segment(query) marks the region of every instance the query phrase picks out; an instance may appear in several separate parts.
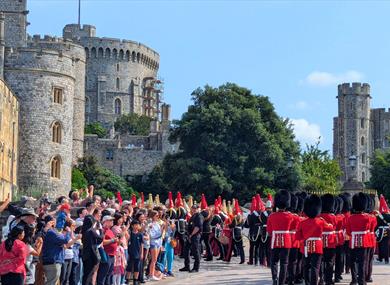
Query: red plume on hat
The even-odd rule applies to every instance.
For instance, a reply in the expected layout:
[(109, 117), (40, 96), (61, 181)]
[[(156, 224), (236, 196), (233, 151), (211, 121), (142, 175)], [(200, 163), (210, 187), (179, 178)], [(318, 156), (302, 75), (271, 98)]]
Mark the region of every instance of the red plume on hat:
[(260, 196), (260, 194), (256, 194), (257, 207), (257, 211), (261, 211), (261, 212), (265, 211), (265, 206)]
[(271, 194), (269, 193), (267, 196), (267, 200), (272, 202), (273, 204), (273, 198)]
[(215, 199), (214, 205), (215, 211), (214, 209), (214, 214), (218, 215), (220, 213), (220, 209), (218, 208), (220, 208), (219, 201), (218, 199)]
[(242, 214), (242, 211), (239, 205), (238, 199), (234, 199), (234, 207), (236, 216), (238, 214)]
[(251, 207), (250, 210), (252, 214), (253, 212), (258, 210), (258, 208), (257, 201), (255, 196), (252, 197)]
[(145, 202), (144, 198), (144, 194), (145, 193), (141, 192), (141, 207), (144, 208), (144, 202)]
[(133, 207), (137, 206), (137, 200), (135, 194), (132, 194), (131, 203)]
[(182, 207), (183, 207), (183, 203), (182, 199), (181, 192), (177, 192), (177, 194), (175, 204), (177, 208)]
[(202, 194), (201, 199), (201, 203), (200, 207), (201, 205), (201, 210), (203, 210), (207, 208), (208, 208), (207, 202), (204, 194)]
[(117, 199), (120, 206), (122, 205), (123, 201), (122, 196), (121, 198), (121, 193), (118, 191), (116, 194)]
[(385, 213), (389, 213), (390, 211), (386, 201), (383, 195), (380, 195), (379, 207), (379, 211), (381, 214)]
[(222, 203), (222, 199), (220, 195), (218, 197), (218, 206), (221, 207)]
[(172, 192), (168, 192), (168, 200), (169, 202), (168, 209), (172, 209), (173, 207), (173, 203)]

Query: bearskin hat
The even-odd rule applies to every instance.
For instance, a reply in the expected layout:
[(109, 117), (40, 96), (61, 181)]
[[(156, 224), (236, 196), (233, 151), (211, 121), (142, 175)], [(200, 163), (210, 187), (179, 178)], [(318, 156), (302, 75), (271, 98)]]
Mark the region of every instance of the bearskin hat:
[(304, 208), (303, 212), (310, 218), (314, 218), (318, 216), (321, 212), (322, 206), (322, 202), (320, 197), (314, 194), (306, 198), (304, 202)]
[(274, 206), (279, 209), (285, 209), (290, 207), (291, 195), (289, 194), (291, 193), (286, 190), (279, 190), (276, 194), (274, 198)]
[(371, 195), (366, 194), (368, 203), (367, 202), (367, 207), (366, 212), (368, 213), (372, 213), (374, 211), (375, 207), (375, 197)]
[(352, 198), (352, 207), (354, 211), (358, 212), (362, 212), (366, 210), (367, 209), (368, 201), (368, 197), (362, 192), (358, 192), (360, 193), (356, 193)]
[(296, 211), (297, 213), (301, 213), (303, 211), (304, 205), (304, 200), (301, 196), (297, 196), (298, 201)]
[(343, 193), (338, 196), (341, 197), (343, 201), (343, 206), (341, 210), (342, 213), (350, 212), (352, 208), (352, 198), (350, 194), (348, 193)]
[(343, 208), (344, 201), (343, 200), (340, 196), (336, 196), (335, 199), (336, 204), (334, 205), (336, 205), (335, 208), (335, 212), (336, 214), (340, 214), (342, 212)]
[(331, 194), (325, 194), (321, 196), (322, 206), (322, 212), (325, 213), (334, 213), (335, 209), (335, 197)]
[(295, 213), (297, 209), (298, 203), (298, 199), (296, 195), (292, 194), (291, 193), (290, 207), (287, 209), (291, 212)]

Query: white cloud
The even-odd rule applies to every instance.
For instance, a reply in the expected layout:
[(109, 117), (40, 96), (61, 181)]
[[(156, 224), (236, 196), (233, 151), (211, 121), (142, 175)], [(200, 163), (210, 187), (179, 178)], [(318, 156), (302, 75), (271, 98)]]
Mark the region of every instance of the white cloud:
[(309, 104), (305, 101), (297, 101), (299, 102), (295, 102), (295, 103), (290, 105), (290, 108), (298, 110), (306, 110), (310, 108)]
[(337, 74), (336, 74), (320, 71), (315, 71), (309, 74), (303, 81), (303, 83), (314, 86), (324, 87), (327, 86), (340, 84), (346, 82), (357, 82), (362, 81), (363, 77), (364, 79), (364, 74), (358, 71), (352, 70), (343, 73)]
[(290, 119), (296, 138), (301, 144), (303, 147), (307, 144), (315, 144), (321, 136), (321, 142), (322, 140), (321, 132), (320, 130), (320, 126), (316, 124), (312, 123), (310, 123), (306, 120), (304, 119)]

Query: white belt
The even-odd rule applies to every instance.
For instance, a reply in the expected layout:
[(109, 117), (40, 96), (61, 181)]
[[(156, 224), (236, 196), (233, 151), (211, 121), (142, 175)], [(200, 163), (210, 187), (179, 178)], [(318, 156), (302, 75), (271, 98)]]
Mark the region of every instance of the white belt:
[(390, 228), (389, 226), (380, 226), (377, 228), (388, 229)]
[(288, 234), (291, 232), (289, 231), (284, 231), (278, 230), (280, 231), (272, 231), (271, 247), (272, 250), (274, 247), (275, 238), (276, 234)]
[(351, 232), (352, 239), (351, 242), (351, 249), (354, 249), (355, 245), (355, 241), (356, 235), (364, 235), (369, 233), (371, 232), (367, 230), (365, 231), (355, 231)]
[(323, 235), (328, 235), (335, 234), (335, 231), (327, 231), (323, 232)]
[(309, 256), (308, 255), (307, 242), (312, 241), (322, 241), (322, 238), (318, 237), (311, 237), (309, 238), (305, 241), (304, 252), (305, 257)]

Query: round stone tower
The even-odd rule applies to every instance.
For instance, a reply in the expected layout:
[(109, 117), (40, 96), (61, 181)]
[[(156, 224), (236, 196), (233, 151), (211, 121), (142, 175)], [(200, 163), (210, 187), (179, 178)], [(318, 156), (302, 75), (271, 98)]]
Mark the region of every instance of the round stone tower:
[(369, 178), (369, 161), (371, 152), (370, 121), (370, 86), (366, 83), (351, 83), (353, 84), (345, 83), (338, 86), (338, 108), (337, 129), (335, 133), (336, 139), (338, 146), (337, 154), (341, 168), (344, 174), (343, 182), (351, 181), (366, 182)]
[(82, 82), (84, 78), (85, 60), (84, 48), (73, 43), (46, 36), (42, 39), (36, 35), (29, 43), (27, 48), (10, 49), (6, 51), (4, 76), (6, 81), (18, 97), (20, 102), (20, 118), (19, 137), (20, 145), (18, 179), (20, 188), (26, 191), (36, 188), (46, 191), (53, 197), (67, 193), (71, 187), (71, 177), (72, 161), (78, 156), (82, 156), (83, 132), (83, 112), (84, 106)]
[(83, 46), (85, 49), (87, 61), (86, 78), (86, 121), (89, 122), (99, 121), (109, 128), (113, 125), (116, 119), (122, 114), (134, 113), (146, 115), (153, 118), (157, 118), (159, 114), (159, 105), (161, 102), (160, 93), (155, 89), (159, 82), (157, 76), (159, 65), (159, 54), (146, 46), (136, 42), (124, 40), (105, 38), (99, 38), (95, 37), (96, 29), (92, 26), (88, 25), (80, 26), (73, 24), (65, 27), (63, 33), (65, 39), (69, 38)]

